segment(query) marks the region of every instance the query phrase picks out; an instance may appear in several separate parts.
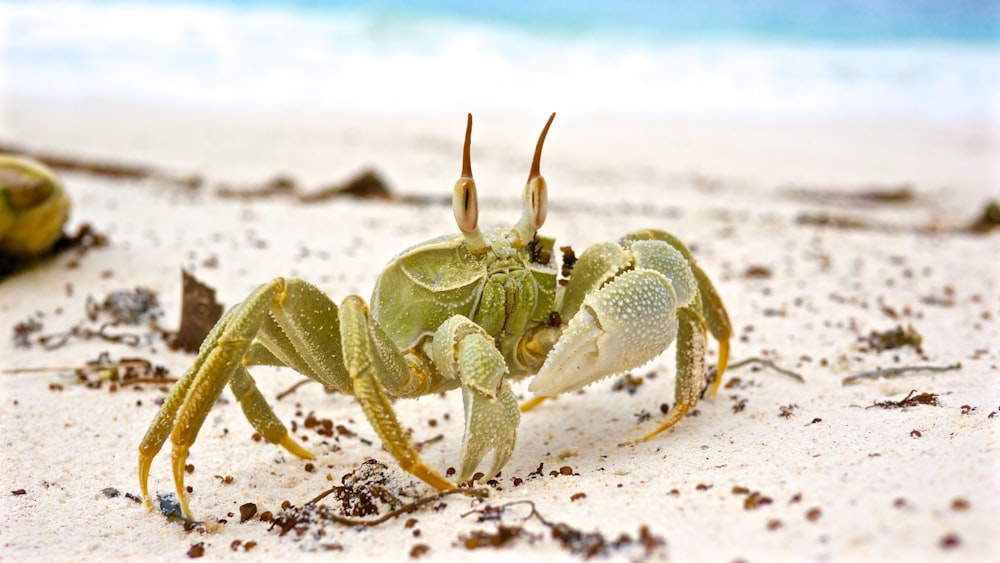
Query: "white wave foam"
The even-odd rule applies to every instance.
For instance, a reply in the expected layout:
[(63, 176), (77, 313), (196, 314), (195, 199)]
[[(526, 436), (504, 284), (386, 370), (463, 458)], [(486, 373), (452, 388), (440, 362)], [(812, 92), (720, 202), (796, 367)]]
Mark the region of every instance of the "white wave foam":
[(867, 46), (719, 41), (668, 43), (624, 38), (541, 35), (447, 19), (414, 19), (348, 12), (249, 10), (191, 4), (98, 3), (77, 1), (43, 1), (0, 6), (0, 48), (4, 54), (0, 93), (77, 98), (116, 98), (201, 107), (268, 108), (287, 107), (368, 111), (437, 113), (463, 111), (536, 112), (553, 108), (585, 114), (693, 117), (826, 117), (898, 114), (944, 118), (993, 118), (1000, 109), (1000, 52), (995, 48), (956, 44), (928, 44)]

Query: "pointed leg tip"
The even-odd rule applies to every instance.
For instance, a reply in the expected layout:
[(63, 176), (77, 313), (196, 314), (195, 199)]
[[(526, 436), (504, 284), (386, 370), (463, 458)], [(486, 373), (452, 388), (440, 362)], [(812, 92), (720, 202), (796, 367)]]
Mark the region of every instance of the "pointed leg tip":
[(437, 472), (418, 461), (417, 464), (410, 466), (404, 466), (403, 469), (412, 475), (418, 478), (439, 491), (453, 490), (459, 487), (445, 478)]
[(536, 408), (549, 398), (548, 397), (540, 396), (536, 396), (526, 401), (519, 406), (519, 409), (521, 413), (527, 412)]
[(425, 476), (419, 476), (422, 480), (439, 491), (445, 491), (457, 489), (457, 485), (449, 481), (435, 472), (430, 472), (430, 474)]
[(728, 365), (729, 349), (728, 340), (721, 340), (720, 343), (719, 356), (716, 371), (716, 376), (714, 380), (707, 389), (705, 395), (708, 397), (714, 397), (717, 393), (723, 380), (724, 374)]
[(721, 384), (723, 378), (721, 373), (717, 373), (713, 381), (709, 384), (704, 393), (704, 397), (711, 398), (715, 396), (720, 388)]
[(720, 347), (719, 349), (718, 372), (718, 376), (720, 380), (725, 372), (728, 365), (729, 351), (729, 342), (727, 338), (719, 342)]
[(693, 405), (686, 402), (678, 402), (673, 409), (669, 412), (664, 420), (655, 429), (639, 438), (618, 444), (620, 447), (625, 446), (637, 445), (640, 443), (646, 442), (652, 439), (675, 426), (686, 415)]
[(286, 433), (284, 437), (279, 441), (279, 445), (291, 453), (300, 458), (313, 460), (316, 459), (316, 454), (307, 449), (297, 442)]
[(140, 452), (139, 459), (139, 473), (138, 473), (140, 488), (142, 496), (146, 501), (147, 505), (151, 505), (148, 492), (148, 480), (153, 459), (154, 456), (143, 454), (145, 453)]
[(176, 492), (183, 516), (190, 521), (195, 521), (189, 508), (187, 493), (184, 483), (184, 475), (186, 468), (186, 462), (188, 451), (188, 447), (175, 444), (171, 454), (172, 456), (172, 471), (174, 479)]

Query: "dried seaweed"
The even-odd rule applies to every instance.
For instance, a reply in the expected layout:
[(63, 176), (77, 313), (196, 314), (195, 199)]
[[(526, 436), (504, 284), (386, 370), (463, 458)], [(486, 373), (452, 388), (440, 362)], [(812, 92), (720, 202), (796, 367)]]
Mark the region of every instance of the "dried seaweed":
[(896, 349), (909, 346), (920, 352), (922, 341), (922, 337), (910, 324), (904, 329), (901, 325), (889, 330), (880, 332), (872, 331), (864, 340), (870, 348), (878, 352)]
[[(296, 537), (308, 534), (320, 537), (325, 534), (324, 525), (328, 523), (350, 526), (373, 527), (405, 514), (411, 513), (426, 505), (439, 501), (448, 496), (458, 494), (481, 498), (488, 494), (488, 490), (459, 488), (426, 496), (418, 496), (411, 484), (400, 485), (392, 478), (387, 466), (370, 458), (355, 470), (343, 476), (341, 485), (330, 488), (300, 507), (286, 505), (280, 513), (273, 518), (272, 529), (276, 527), (281, 535), (286, 535), (294, 531)], [(332, 496), (337, 502), (332, 505), (319, 505), (320, 501)]]
[(994, 200), (987, 203), (979, 216), (967, 226), (967, 230), (971, 232), (985, 234), (1000, 228), (1000, 203)]
[(640, 377), (635, 377), (630, 373), (628, 373), (616, 380), (612, 387), (612, 391), (625, 391), (630, 395), (634, 395), (642, 385), (644, 383), (644, 379)]
[(522, 521), (534, 519), (550, 530), (551, 537), (572, 554), (580, 556), (585, 560), (597, 556), (606, 556), (611, 554), (636, 548), (641, 549), (644, 558), (648, 558), (661, 550), (667, 544), (662, 537), (651, 534), (647, 526), (641, 524), (636, 539), (624, 533), (615, 540), (608, 540), (600, 531), (584, 532), (566, 523), (550, 521), (541, 515), (532, 500), (510, 502), (499, 506), (488, 506), (462, 515), (479, 514), (478, 522), (495, 522), (497, 526), (494, 533), (478, 530), (466, 535), (459, 535), (459, 543), (470, 549), (489, 547), (497, 548), (506, 547), (518, 538), (526, 538), (533, 541), (538, 537), (529, 533), (520, 526), (513, 526), (502, 523), (505, 512), (512, 507), (526, 504), (530, 509), (529, 513)]
[(145, 324), (155, 326), (163, 312), (159, 305), (157, 293), (145, 288), (138, 287), (133, 290), (117, 290), (108, 294), (103, 301), (99, 302), (91, 296), (88, 296), (85, 305), (87, 318), (92, 322), (97, 321), (100, 316), (104, 315), (109, 316), (113, 324), (138, 325)]
[[(131, 290), (119, 290), (112, 292), (102, 300), (88, 296), (85, 306), (86, 319), (63, 331), (50, 334), (34, 335), (42, 330), (41, 323), (34, 317), (16, 324), (13, 329), (15, 344), (19, 347), (29, 347), (36, 343), (50, 350), (60, 348), (75, 339), (88, 340), (96, 339), (132, 346), (136, 346), (161, 332), (158, 326), (158, 319), (162, 314), (156, 294), (150, 290), (142, 288)], [(135, 332), (111, 332), (111, 330), (123, 326), (143, 326), (150, 328), (151, 332), (143, 334)], [(96, 328), (92, 326), (100, 321)]]
[(826, 204), (866, 205), (871, 204), (897, 204), (911, 202), (917, 197), (912, 185), (906, 184), (899, 184), (897, 185), (872, 185), (846, 189), (842, 188), (832, 188), (798, 187), (787, 190), (788, 194), (796, 198)]
[[(135, 357), (123, 357), (116, 360), (106, 351), (100, 353), (97, 358), (90, 360), (79, 366), (59, 366), (24, 368), (18, 368), (0, 371), (0, 373), (16, 374), (33, 373), (70, 373), (74, 383), (93, 389), (101, 389), (107, 382), (109, 391), (113, 392), (124, 386), (144, 384), (166, 384), (176, 382), (176, 378), (169, 377), (169, 371), (165, 366), (154, 364), (145, 358)], [(54, 383), (49, 385), (51, 390), (57, 391), (63, 388), (62, 384)]]
[(221, 185), (216, 192), (221, 198), (248, 200), (279, 197), (287, 197), (302, 203), (314, 203), (345, 196), (363, 199), (372, 199), (388, 201), (396, 200), (397, 198), (387, 184), (376, 171), (367, 168), (344, 182), (321, 187), (314, 191), (306, 191), (290, 177), (282, 175), (256, 186), (238, 188), (227, 185)]
[(56, 170), (88, 174), (108, 178), (123, 180), (155, 180), (174, 184), (192, 189), (200, 187), (202, 180), (199, 175), (181, 175), (168, 172), (150, 166), (113, 161), (69, 156), (61, 154), (39, 151), (27, 151), (20, 147), (0, 143), (0, 152), (28, 155)]
[(921, 405), (940, 406), (938, 399), (938, 394), (928, 393), (927, 392), (919, 393), (915, 390), (911, 390), (909, 394), (903, 399), (896, 401), (877, 401), (867, 408), (900, 409)]

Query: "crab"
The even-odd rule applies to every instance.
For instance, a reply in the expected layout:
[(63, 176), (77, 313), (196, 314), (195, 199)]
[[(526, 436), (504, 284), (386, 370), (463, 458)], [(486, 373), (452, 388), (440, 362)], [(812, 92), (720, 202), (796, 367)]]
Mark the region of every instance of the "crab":
[(31, 158), (0, 153), (0, 257), (16, 260), (29, 260), (49, 252), (63, 234), (63, 226), (69, 217), (70, 201), (61, 183), (54, 173), (43, 164)]
[[(301, 279), (277, 278), (261, 286), (224, 314), (202, 345), (194, 364), (172, 388), (139, 446), (139, 482), (148, 504), (148, 479), (153, 460), (169, 436), (172, 442), (172, 471), (182, 512), (191, 518), (184, 482), (186, 458), (208, 413), (228, 384), (249, 422), (263, 438), (304, 459), (315, 455), (293, 439), (257, 387), (247, 368), (255, 366), (285, 366), (342, 393), (354, 396), (388, 452), (404, 470), (440, 491), (453, 489), (457, 485), (423, 462), (393, 410), (392, 401), (462, 388), (465, 422), (457, 482), (468, 482), (491, 451), (493, 462), (482, 478), (492, 478), (502, 469), (514, 450), (520, 415), (549, 397), (573, 391), (606, 377), (640, 367), (660, 355), (676, 339), (676, 404), (654, 430), (630, 443), (649, 440), (680, 421), (704, 393), (715, 394), (727, 364), (731, 324), (719, 294), (682, 242), (664, 231), (649, 229), (627, 234), (618, 241), (593, 245), (579, 256), (565, 285), (559, 283), (553, 259), (554, 239), (538, 234), (547, 213), (547, 185), (540, 172), (541, 152), (554, 112), (538, 138), (523, 196), (523, 214), (512, 228), (479, 230), (477, 194), (470, 158), (472, 115), (468, 115), (461, 176), (453, 188), (453, 211), (460, 233), (441, 236), (404, 250), (386, 266), (376, 283), (369, 305), (358, 295), (349, 295), (338, 305), (315, 286)], [(706, 371), (707, 332), (719, 342), (718, 376), (709, 383)], [(536, 397), (520, 406), (509, 381), (534, 375), (528, 388)]]

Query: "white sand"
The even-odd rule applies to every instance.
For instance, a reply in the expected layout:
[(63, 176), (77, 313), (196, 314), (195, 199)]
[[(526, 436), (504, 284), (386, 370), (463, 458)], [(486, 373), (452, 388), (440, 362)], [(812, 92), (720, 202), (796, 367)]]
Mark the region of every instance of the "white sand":
[[(642, 227), (664, 227), (687, 241), (725, 299), (735, 326), (732, 360), (764, 355), (805, 377), (805, 385), (771, 370), (735, 369), (726, 375), (744, 383), (698, 405), (699, 413), (650, 443), (624, 448), (615, 445), (653, 427), (635, 415), (672, 402), (672, 351), (634, 375), (657, 374), (633, 395), (611, 391), (615, 378), (547, 404), (522, 419), (517, 450), (485, 505), (531, 500), (545, 518), (614, 539), (645, 526), (667, 544), (652, 555), (678, 561), (1000, 560), (1000, 330), (1000, 237), (954, 233), (1000, 193), (998, 137), (982, 124), (938, 125), (904, 121), (794, 124), (650, 123), (585, 119), (559, 114), (547, 141), (542, 168), (549, 183), (551, 210), (544, 230), (576, 249)], [(179, 321), (181, 266), (190, 269), (231, 305), (274, 275), (295, 275), (311, 280), (338, 301), (353, 291), (367, 296), (383, 264), (404, 247), (455, 229), (449, 206), (334, 200), (308, 206), (278, 199), (243, 202), (216, 197), (218, 182), (262, 182), (284, 172), (310, 187), (341, 180), (373, 165), (400, 194), (446, 197), (458, 173), (464, 114), (435, 118), (373, 116), (208, 114), (180, 110), (8, 100), (0, 124), (0, 141), (76, 156), (151, 164), (176, 173), (203, 173), (209, 185), (194, 193), (158, 182), (124, 182), (71, 173), (63, 174), (75, 204), (71, 228), (87, 222), (110, 237), (111, 247), (92, 251), (72, 270), (65, 255), (0, 282), (0, 370), (84, 364), (106, 350), (114, 357), (143, 356), (180, 376), (194, 358), (155, 343), (136, 347), (78, 339), (57, 350), (14, 348), (11, 326), (40, 311), (48, 334), (83, 321), (85, 299), (141, 286), (158, 292), (168, 327)], [(371, 529), (329, 526), (325, 539), (281, 537), (256, 519), (239, 524), (237, 507), (248, 501), (276, 513), (285, 499), (300, 506), (372, 457), (386, 463), (397, 484), (411, 480), (379, 446), (340, 436), (338, 452), (320, 445), (315, 474), (274, 446), (256, 443), (235, 401), (215, 406), (191, 454), (192, 509), (202, 518), (231, 518), (218, 534), (190, 532), (124, 497), (106, 498), (105, 487), (138, 495), (135, 449), (155, 412), (159, 389), (89, 390), (58, 373), (1, 375), (0, 560), (177, 560), (202, 541), (206, 560), (347, 558), (401, 560), (419, 543), (429, 546), (425, 559), (577, 560), (535, 519), (522, 524), (537, 540), (516, 539), (500, 550), (466, 551), (459, 536), (497, 527), (466, 513), (485, 504), (451, 496), (442, 510), (425, 509)], [(481, 221), (488, 227), (512, 224), (536, 135), (545, 117), (476, 116), (472, 162), (483, 200)], [(396, 403), (417, 441), (445, 435), (422, 450), (426, 461), (441, 469), (457, 465), (461, 425), (460, 394)], [(375, 437), (356, 403), (310, 385), (274, 405), (282, 420), (300, 420), (296, 410), (340, 423), (369, 441)], [(790, 186), (846, 191), (909, 184), (917, 198), (904, 204), (851, 204), (794, 198)], [(860, 336), (910, 324), (923, 335), (923, 357), (910, 347), (878, 353), (861, 351)], [(842, 385), (845, 376), (881, 367), (956, 364), (961, 370)], [(802, 213), (828, 213), (888, 225), (889, 229), (848, 230), (797, 224)], [(901, 400), (912, 390), (938, 394), (939, 407), (869, 408), (875, 401)], [(292, 371), (254, 371), (269, 399), (300, 379)], [(150, 486), (159, 493), (172, 490), (168, 452), (155, 461)], [(734, 486), (758, 492), (773, 502), (749, 511)], [(749, 266), (767, 267), (771, 278), (743, 276)], [(527, 511), (518, 504), (506, 511), (509, 526)], [(251, 551), (230, 549), (234, 540), (258, 542)], [(548, 476), (560, 466), (572, 466), (575, 476)], [(616, 553), (615, 557), (642, 557), (641, 549)], [(527, 478), (543, 462), (544, 477)], [(343, 552), (322, 551), (335, 542)]]

